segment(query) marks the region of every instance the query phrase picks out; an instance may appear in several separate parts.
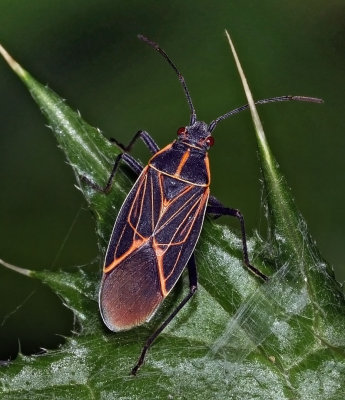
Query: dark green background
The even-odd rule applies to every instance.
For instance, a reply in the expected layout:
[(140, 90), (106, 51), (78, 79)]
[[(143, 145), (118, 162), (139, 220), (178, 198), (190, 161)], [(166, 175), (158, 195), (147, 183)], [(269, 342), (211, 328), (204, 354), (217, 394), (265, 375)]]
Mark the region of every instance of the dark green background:
[[(267, 105), (259, 110), (272, 149), (292, 189), (295, 198), (324, 257), (333, 264), (339, 280), (345, 279), (343, 256), (345, 211), (344, 162), (345, 4), (343, 0), (245, 1), (187, 1), (33, 0), (0, 0), (0, 41), (16, 59), (38, 79), (58, 92), (74, 108), (79, 109), (86, 120), (99, 128), (109, 137), (113, 136), (125, 142), (139, 129), (148, 129), (161, 146), (173, 139), (177, 128), (188, 123), (188, 109), (176, 76), (156, 53), (136, 39), (136, 33), (144, 33), (161, 44), (185, 75), (200, 119), (208, 122), (224, 112), (243, 104), (245, 100), (224, 33), (225, 28), (230, 30), (255, 98), (289, 94), (320, 96), (326, 101), (323, 106), (303, 103)], [(0, 257), (17, 265), (30, 268), (69, 268), (92, 262), (98, 254), (92, 219), (80, 194), (73, 186), (74, 178), (36, 106), (20, 82), (4, 62), (0, 59), (0, 163), (1, 185), (0, 208)], [(55, 334), (68, 334), (73, 325), (72, 315), (63, 307), (60, 300), (37, 283), (1, 268), (0, 273), (0, 359), (14, 358), (19, 346), (25, 354), (64, 340)], [(210, 154), (212, 173), (212, 192), (224, 203), (241, 209), (245, 216), (249, 233), (256, 229), (265, 235), (265, 230), (254, 135), (249, 113), (244, 113), (222, 123), (215, 132), (216, 143)], [(142, 145), (134, 152), (144, 160), (148, 157)]]

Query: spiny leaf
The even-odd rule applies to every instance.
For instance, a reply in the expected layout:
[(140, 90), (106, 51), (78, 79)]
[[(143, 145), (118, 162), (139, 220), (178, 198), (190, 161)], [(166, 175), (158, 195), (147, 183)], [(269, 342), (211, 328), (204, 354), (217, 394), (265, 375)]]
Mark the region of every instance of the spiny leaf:
[[(137, 358), (144, 340), (174, 307), (187, 289), (186, 278), (180, 283), (151, 322), (147, 325), (128, 332), (114, 334), (105, 329), (98, 314), (97, 297), (99, 272), (97, 267), (77, 268), (74, 272), (25, 271), (27, 275), (41, 280), (63, 298), (67, 306), (73, 310), (78, 319), (80, 330), (70, 336), (62, 347), (38, 356), (18, 356), (16, 360), (0, 370), (0, 393), (2, 399), (78, 398), (83, 399), (107, 398), (174, 399), (196, 398), (269, 399), (343, 399), (345, 394), (344, 376), (345, 368), (344, 346), (345, 306), (344, 298), (330, 268), (318, 252), (295, 205), (285, 181), (270, 151), (254, 107), (252, 106), (258, 142), (260, 163), (262, 169), (269, 217), (270, 239), (264, 243), (258, 236), (249, 241), (249, 252), (254, 264), (268, 274), (274, 273), (269, 282), (263, 285), (242, 266), (241, 241), (225, 227), (207, 219), (196, 251), (201, 287), (193, 301), (177, 317), (155, 343), (143, 367), (136, 378), (130, 377), (129, 372)], [(0, 48), (1, 53), (29, 90), (45, 116), (76, 175), (77, 182), (95, 216), (100, 250), (103, 255), (118, 210), (135, 177), (127, 169), (122, 168), (109, 195), (101, 195), (79, 181), (82, 174), (101, 186), (105, 184), (118, 151), (94, 128), (90, 126), (50, 89), (41, 85), (13, 60), (4, 49)]]

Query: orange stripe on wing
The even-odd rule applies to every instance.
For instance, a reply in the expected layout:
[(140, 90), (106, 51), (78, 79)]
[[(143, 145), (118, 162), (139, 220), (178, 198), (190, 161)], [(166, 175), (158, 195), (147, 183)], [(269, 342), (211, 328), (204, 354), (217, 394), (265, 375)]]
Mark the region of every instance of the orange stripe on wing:
[(146, 242), (149, 240), (147, 239), (141, 239), (137, 240), (134, 240), (132, 244), (128, 250), (119, 257), (115, 259), (114, 260), (113, 262), (103, 268), (103, 272), (106, 273), (110, 272), (112, 270), (127, 257), (132, 253)]
[(163, 297), (167, 297), (168, 291), (166, 290), (165, 281), (164, 271), (163, 262), (163, 258), (166, 251), (166, 249), (163, 249), (161, 245), (160, 244), (156, 242), (155, 238), (153, 238), (152, 245), (152, 247), (154, 251), (157, 258), (158, 272), (161, 291)]

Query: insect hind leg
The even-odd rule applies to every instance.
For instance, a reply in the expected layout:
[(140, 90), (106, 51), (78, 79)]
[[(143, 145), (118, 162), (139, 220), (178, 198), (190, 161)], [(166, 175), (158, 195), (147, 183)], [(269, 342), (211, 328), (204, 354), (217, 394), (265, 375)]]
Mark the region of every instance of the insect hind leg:
[(208, 213), (216, 216), (216, 218), (225, 215), (232, 216), (238, 219), (240, 223), (242, 240), (242, 245), (243, 259), (244, 263), (249, 270), (253, 272), (256, 276), (260, 277), (262, 280), (267, 281), (268, 277), (250, 263), (248, 255), (246, 235), (245, 227), (244, 218), (241, 212), (237, 209), (226, 207), (217, 199), (212, 196), (209, 199), (208, 205), (206, 211)]
[(152, 345), (154, 341), (165, 328), (192, 297), (195, 293), (197, 289), (197, 271), (194, 253), (193, 253), (187, 265), (189, 276), (189, 290), (188, 294), (187, 294), (176, 308), (160, 326), (147, 340), (143, 348), (140, 356), (137, 363), (131, 370), (131, 374), (135, 376), (138, 370), (144, 362), (145, 357), (147, 352)]

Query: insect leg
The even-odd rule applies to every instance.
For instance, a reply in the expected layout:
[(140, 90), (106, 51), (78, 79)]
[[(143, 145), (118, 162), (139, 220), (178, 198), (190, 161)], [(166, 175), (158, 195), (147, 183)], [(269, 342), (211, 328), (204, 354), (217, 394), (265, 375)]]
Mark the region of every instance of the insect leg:
[(113, 182), (115, 174), (118, 168), (119, 164), (121, 160), (125, 162), (131, 169), (139, 175), (144, 167), (140, 164), (137, 160), (127, 153), (121, 153), (116, 158), (110, 175), (108, 180), (105, 186), (103, 187), (92, 181), (87, 177), (83, 175), (80, 176), (81, 180), (86, 183), (90, 186), (97, 191), (107, 194), (109, 192)]
[(110, 141), (115, 144), (119, 147), (125, 152), (130, 152), (135, 142), (139, 139), (141, 139), (147, 147), (152, 154), (154, 154), (160, 150), (158, 146), (154, 140), (148, 132), (140, 130), (133, 137), (127, 146), (126, 146), (119, 142), (115, 138), (111, 138)]
[(154, 140), (147, 131), (138, 131), (131, 140), (129, 144), (126, 146), (117, 141), (114, 137), (109, 140), (114, 143), (125, 152), (119, 155), (118, 155), (115, 161), (109, 178), (107, 184), (103, 187), (90, 180), (89, 178), (83, 175), (80, 176), (81, 180), (86, 183), (94, 189), (105, 194), (109, 192), (113, 182), (116, 171), (118, 167), (120, 161), (122, 160), (138, 175), (140, 174), (143, 168), (141, 164), (137, 161), (128, 153), (132, 148), (135, 142), (139, 139), (141, 139), (153, 154), (160, 150), (158, 146)]
[(245, 227), (244, 218), (240, 211), (236, 209), (226, 207), (218, 200), (214, 197), (212, 195), (209, 199), (208, 205), (206, 211), (208, 213), (213, 214), (217, 217), (224, 215), (227, 215), (235, 217), (239, 220), (241, 228), (242, 242), (243, 259), (244, 263), (248, 269), (265, 281), (267, 281), (268, 277), (262, 273), (262, 272), (252, 265), (250, 263), (248, 255), (247, 246), (246, 234)]
[(194, 254), (193, 253), (187, 265), (189, 276), (189, 291), (188, 293), (176, 308), (169, 316), (161, 325), (148, 339), (145, 344), (143, 348), (140, 356), (137, 363), (133, 368), (131, 372), (132, 375), (136, 375), (137, 372), (143, 363), (147, 352), (150, 347), (154, 341), (165, 328), (177, 314), (191, 298), (197, 290), (197, 271)]

